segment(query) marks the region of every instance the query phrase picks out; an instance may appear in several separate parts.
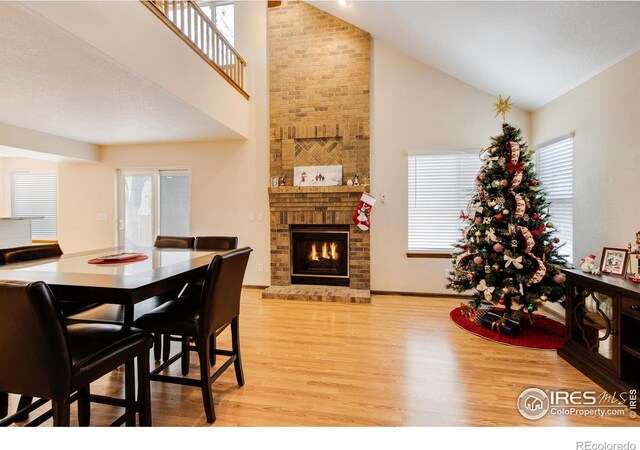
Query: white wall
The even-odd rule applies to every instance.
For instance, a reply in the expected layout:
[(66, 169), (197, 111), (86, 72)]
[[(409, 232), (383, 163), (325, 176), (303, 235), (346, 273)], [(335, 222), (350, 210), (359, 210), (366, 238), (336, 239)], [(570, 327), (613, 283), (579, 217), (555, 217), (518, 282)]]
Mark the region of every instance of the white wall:
[[(237, 235), (241, 245), (249, 245), (254, 249), (245, 278), (245, 285), (269, 285), (269, 214), (267, 188), (269, 184), (268, 161), (268, 101), (266, 23), (266, 5), (262, 2), (241, 2), (236, 4), (236, 46), (247, 62), (247, 89), (251, 96), (249, 106), (248, 141), (173, 143), (105, 146), (100, 149), (100, 163), (60, 163), (59, 241), (65, 252), (69, 252), (113, 246), (115, 242), (116, 196), (115, 174), (117, 169), (132, 168), (190, 168), (192, 172), (192, 235)], [(107, 212), (108, 221), (97, 221), (96, 214)], [(257, 219), (253, 222), (249, 221), (250, 212)], [(258, 271), (258, 264), (263, 264), (264, 272)], [(262, 214), (263, 221), (257, 222), (258, 214)]]
[(637, 200), (638, 174), (640, 167), (640, 128), (637, 121), (640, 116), (640, 52), (637, 52), (532, 114), (533, 143), (539, 144), (574, 131), (574, 248), (575, 262), (592, 252), (599, 260), (603, 246), (626, 248), (628, 242), (635, 240), (635, 233), (640, 227), (640, 211)]
[[(386, 203), (377, 202), (372, 212), (371, 245), (372, 290), (433, 293), (455, 293), (445, 289), (445, 271), (451, 264), (449, 259), (427, 259), (407, 258), (408, 197), (407, 188), (407, 153), (478, 149), (490, 144), (490, 136), (501, 134), (501, 118), (495, 118), (492, 108), (496, 98), (398, 52), (375, 39), (372, 44), (371, 169), (372, 194), (379, 199), (385, 194)], [(526, 140), (529, 135), (529, 113), (514, 107), (508, 118), (509, 123), (522, 129)]]

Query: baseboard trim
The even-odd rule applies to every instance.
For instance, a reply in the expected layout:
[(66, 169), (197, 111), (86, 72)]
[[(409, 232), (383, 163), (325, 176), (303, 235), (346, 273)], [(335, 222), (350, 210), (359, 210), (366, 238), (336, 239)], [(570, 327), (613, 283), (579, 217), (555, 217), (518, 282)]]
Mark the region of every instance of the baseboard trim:
[(264, 290), (268, 288), (268, 286), (258, 285), (243, 285), (243, 288), (253, 289), (257, 289)]
[(372, 290), (371, 293), (373, 295), (386, 295), (407, 296), (411, 296), (433, 298), (444, 298), (461, 299), (465, 299), (472, 298), (472, 295), (452, 294), (431, 293), (419, 292), (410, 292), (394, 291)]
[(560, 322), (565, 323), (565, 316), (562, 315), (556, 311), (553, 310), (544, 305), (541, 305), (539, 309), (543, 311), (547, 314), (559, 320)]

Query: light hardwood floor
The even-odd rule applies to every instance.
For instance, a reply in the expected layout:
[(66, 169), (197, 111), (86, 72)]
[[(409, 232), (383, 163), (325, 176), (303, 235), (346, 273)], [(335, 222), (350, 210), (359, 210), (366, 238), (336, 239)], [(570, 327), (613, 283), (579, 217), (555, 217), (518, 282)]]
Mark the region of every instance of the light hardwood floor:
[[(492, 343), (460, 330), (449, 318), (449, 311), (459, 304), (457, 300), (375, 295), (370, 305), (263, 300), (257, 289), (244, 289), (240, 320), (240, 333), (246, 385), (238, 389), (232, 367), (213, 385), (218, 426), (590, 426), (637, 426), (638, 420), (622, 417), (547, 416), (535, 423), (521, 417), (516, 408), (516, 400), (523, 389), (534, 386), (542, 389), (603, 390), (551, 351), (530, 350)], [(155, 426), (206, 426), (200, 391), (196, 388), (152, 382), (153, 422)], [(110, 394), (122, 392), (123, 369), (104, 377), (92, 386), (92, 392)], [(104, 405), (92, 405), (92, 425), (107, 425), (117, 411)], [(219, 347), (226, 348), (230, 342), (226, 330), (219, 338)], [(198, 370), (193, 354), (191, 376), (197, 376)], [(11, 396), (11, 407), (15, 407), (16, 397)], [(177, 374), (180, 368), (177, 363), (172, 371)]]

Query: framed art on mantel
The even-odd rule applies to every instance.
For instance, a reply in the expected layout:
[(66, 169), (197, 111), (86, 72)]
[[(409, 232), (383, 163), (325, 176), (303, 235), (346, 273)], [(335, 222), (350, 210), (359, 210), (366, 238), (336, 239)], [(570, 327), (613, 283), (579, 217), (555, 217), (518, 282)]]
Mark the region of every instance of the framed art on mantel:
[(628, 254), (627, 249), (612, 248), (604, 247), (602, 255), (600, 271), (604, 274), (624, 276), (627, 264)]

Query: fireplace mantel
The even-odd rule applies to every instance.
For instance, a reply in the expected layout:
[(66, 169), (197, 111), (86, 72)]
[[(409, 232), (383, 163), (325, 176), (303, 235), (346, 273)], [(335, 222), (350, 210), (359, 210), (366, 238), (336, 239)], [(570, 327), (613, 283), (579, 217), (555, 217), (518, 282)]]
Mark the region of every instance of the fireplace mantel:
[(357, 186), (294, 186), (270, 187), (268, 191), (269, 195), (288, 194), (322, 193), (358, 193), (369, 192), (369, 185), (361, 185)]

